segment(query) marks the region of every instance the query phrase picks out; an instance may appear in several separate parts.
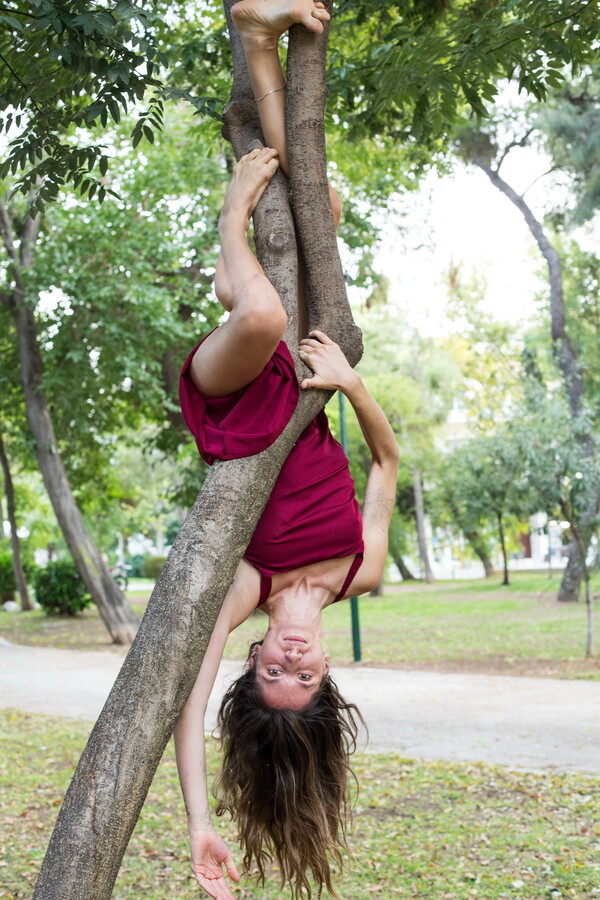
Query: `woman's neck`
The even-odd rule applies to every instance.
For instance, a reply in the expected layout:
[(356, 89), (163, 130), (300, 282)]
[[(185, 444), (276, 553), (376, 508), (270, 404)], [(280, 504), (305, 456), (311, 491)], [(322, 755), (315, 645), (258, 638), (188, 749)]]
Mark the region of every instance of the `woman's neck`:
[(317, 580), (307, 574), (299, 574), (298, 577), (288, 580), (280, 587), (276, 585), (265, 605), (271, 622), (275, 624), (292, 619), (300, 620), (312, 623), (316, 628), (320, 627), (322, 609), (331, 601), (331, 591)]

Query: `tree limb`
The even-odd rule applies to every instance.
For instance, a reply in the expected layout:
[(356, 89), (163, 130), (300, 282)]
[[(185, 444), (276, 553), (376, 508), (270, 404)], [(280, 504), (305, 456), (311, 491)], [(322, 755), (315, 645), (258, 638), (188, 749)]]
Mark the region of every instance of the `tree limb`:
[(576, 418), (581, 413), (584, 390), (583, 381), (571, 342), (566, 330), (562, 275), (562, 267), (559, 254), (546, 235), (542, 225), (536, 218), (526, 201), (483, 159), (475, 158), (472, 162), (485, 173), (493, 185), (505, 195), (522, 214), (547, 263), (549, 275), (550, 293), (551, 331), (552, 342), (564, 380), (572, 416)]
[(12, 225), (10, 218), (3, 201), (0, 198), (0, 230), (2, 233), (3, 241), (6, 251), (13, 261), (16, 261), (17, 257), (16, 251), (14, 245), (14, 239)]
[[(166, 743), (195, 682), (222, 603), (285, 459), (306, 426), (324, 406), (328, 393), (320, 391), (301, 392), (297, 408), (283, 433), (271, 447), (255, 456), (214, 465), (173, 546), (166, 565), (156, 585), (138, 633), (83, 754), (60, 811), (34, 894), (34, 900), (105, 900), (110, 898), (120, 863)], [(263, 268), (279, 293), (288, 312), (290, 348), (295, 353), (297, 304), (296, 251), (285, 177), (279, 172), (263, 195), (254, 216), (257, 248)], [(233, 96), (225, 115), (226, 128), (238, 157), (261, 135), (240, 41), (228, 15), (232, 0), (226, 0), (235, 72)], [(318, 297), (315, 309), (325, 322), (331, 297)], [(298, 103), (293, 114), (310, 119), (310, 99), (307, 93), (304, 106)], [(323, 73), (326, 43), (321, 40), (319, 72)], [(349, 309), (330, 318), (351, 322)], [(333, 268), (340, 263), (326, 258), (321, 268)], [(320, 140), (316, 152), (324, 153), (324, 142)], [(307, 62), (297, 57), (296, 64), (304, 68)], [(324, 158), (318, 171), (326, 171)]]
[(34, 256), (34, 248), (38, 237), (41, 220), (39, 214), (34, 217), (28, 214), (25, 217), (19, 236), (20, 240), (19, 255), (21, 268), (26, 268), (32, 265)]

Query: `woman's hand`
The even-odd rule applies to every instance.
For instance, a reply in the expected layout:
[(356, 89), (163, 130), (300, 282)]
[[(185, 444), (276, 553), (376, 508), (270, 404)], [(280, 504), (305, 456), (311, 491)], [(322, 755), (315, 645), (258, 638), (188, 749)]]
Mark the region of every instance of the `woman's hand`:
[(240, 878), (226, 845), (214, 829), (190, 832), (191, 860), (191, 868), (199, 884), (208, 895), (216, 900), (235, 900), (225, 880), (222, 867), (224, 863), (228, 876), (237, 882)]
[(299, 345), (299, 354), (301, 359), (314, 373), (313, 378), (305, 378), (300, 385), (302, 389), (315, 388), (341, 391), (347, 393), (360, 378), (350, 366), (340, 347), (322, 332), (314, 329), (306, 339), (302, 340)]

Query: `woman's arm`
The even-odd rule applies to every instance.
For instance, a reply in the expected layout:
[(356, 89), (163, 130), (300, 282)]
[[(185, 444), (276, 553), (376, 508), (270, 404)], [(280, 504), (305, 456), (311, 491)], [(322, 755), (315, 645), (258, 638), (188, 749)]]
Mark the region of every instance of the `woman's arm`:
[(308, 338), (300, 342), (300, 356), (314, 372), (314, 377), (302, 380), (301, 388), (337, 389), (344, 393), (352, 405), (371, 455), (372, 461), (363, 504), (363, 535), (365, 546), (363, 563), (355, 579), (347, 591), (348, 596), (370, 590), (380, 582), (387, 556), (389, 523), (394, 509), (399, 452), (397, 441), (385, 415), (364, 384), (360, 376), (349, 365), (341, 349), (322, 332), (313, 330)]
[(204, 725), (207, 703), (214, 684), (228, 634), (250, 614), (256, 606), (259, 589), (258, 573), (242, 559), (215, 625), (198, 677), (174, 731), (177, 766), (185, 804), (192, 859), (192, 869), (201, 887), (217, 900), (232, 900), (233, 896), (225, 883), (221, 866), (225, 864), (229, 876), (237, 881), (239, 876), (225, 844), (215, 831), (211, 820), (206, 771)]

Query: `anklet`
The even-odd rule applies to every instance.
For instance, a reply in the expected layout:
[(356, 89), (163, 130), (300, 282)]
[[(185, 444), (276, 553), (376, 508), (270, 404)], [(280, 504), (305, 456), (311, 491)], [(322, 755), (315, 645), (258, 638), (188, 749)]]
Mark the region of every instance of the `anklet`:
[(286, 89), (287, 85), (284, 83), (281, 87), (267, 91), (266, 93), (259, 97), (255, 97), (255, 102), (258, 102), (262, 100), (267, 96), (271, 94), (279, 92), (285, 89)]

